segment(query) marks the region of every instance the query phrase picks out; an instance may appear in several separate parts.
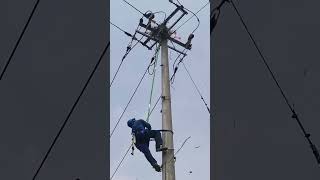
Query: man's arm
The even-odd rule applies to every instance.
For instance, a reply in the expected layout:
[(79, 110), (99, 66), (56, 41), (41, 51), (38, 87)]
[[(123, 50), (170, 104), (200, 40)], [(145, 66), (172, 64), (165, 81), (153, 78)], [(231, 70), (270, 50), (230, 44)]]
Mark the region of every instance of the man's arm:
[(152, 129), (150, 124), (148, 122), (144, 121), (142, 122), (144, 122), (144, 126), (147, 127), (147, 128), (150, 132), (151, 130)]

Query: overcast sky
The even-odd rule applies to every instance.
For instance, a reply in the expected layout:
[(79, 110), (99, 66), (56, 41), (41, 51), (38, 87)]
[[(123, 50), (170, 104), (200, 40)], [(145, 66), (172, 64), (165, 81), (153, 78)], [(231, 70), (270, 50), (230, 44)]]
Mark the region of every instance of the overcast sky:
[[(209, 179), (210, 171), (209, 159), (210, 155), (209, 132), (209, 115), (205, 107), (182, 66), (180, 66), (171, 90), (173, 123), (175, 149), (177, 150), (188, 136), (192, 136), (177, 156), (176, 167), (176, 177), (179, 179), (191, 180), (195, 179)], [(154, 51), (150, 51), (140, 45), (138, 45), (125, 60), (117, 77), (111, 88), (110, 100), (110, 128), (112, 129), (128, 101), (133, 91), (147, 66)], [(193, 41), (193, 49), (188, 54), (184, 61), (191, 74), (207, 102), (210, 106), (210, 77), (209, 27), (209, 5), (198, 14), (201, 23), (195, 34)], [(110, 142), (111, 150), (110, 173), (112, 174), (131, 142), (130, 129), (126, 126), (126, 121), (132, 117), (145, 119), (148, 108), (149, 97), (151, 88), (151, 76), (147, 75), (123, 117)], [(134, 156), (129, 154), (114, 178), (114, 180), (130, 180), (134, 179), (145, 180), (152, 179), (157, 180), (161, 180), (161, 173), (157, 173), (150, 165), (145, 158), (142, 153), (136, 150)], [(138, 12), (122, 1), (113, 0), (110, 2), (111, 8), (110, 20), (125, 30), (133, 34), (141, 16)], [(110, 78), (112, 78), (121, 59), (125, 51), (130, 38), (114, 27), (110, 26), (111, 30), (110, 33), (111, 43)], [(167, 13), (167, 17), (176, 7), (167, 1), (152, 1), (130, 0), (131, 3), (143, 12), (150, 10), (154, 12), (159, 11), (163, 11)], [(179, 30), (177, 36), (181, 37), (184, 43), (197, 24), (196, 18), (193, 18)], [(160, 102), (150, 118), (150, 122), (154, 129), (161, 129), (161, 125)], [(185, 0), (180, 2), (187, 8), (195, 12), (208, 2), (203, 0), (199, 1)], [(160, 93), (160, 69), (158, 65), (156, 76), (153, 103), (155, 102)], [(151, 142), (150, 147), (152, 153), (155, 157), (159, 164), (161, 164), (161, 153), (155, 153), (154, 142)], [(170, 62), (170, 75), (172, 72), (172, 64), (177, 55), (174, 51), (169, 50)], [(156, 18), (160, 23), (164, 18), (163, 14), (157, 14)], [(181, 20), (180, 24), (193, 15), (189, 14)], [(199, 145), (201, 148), (194, 148)]]

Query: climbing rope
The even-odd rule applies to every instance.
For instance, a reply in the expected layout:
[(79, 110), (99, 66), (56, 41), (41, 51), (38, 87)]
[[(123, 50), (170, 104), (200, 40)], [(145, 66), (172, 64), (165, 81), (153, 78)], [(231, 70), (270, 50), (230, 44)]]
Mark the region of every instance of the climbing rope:
[(154, 86), (155, 77), (156, 71), (156, 67), (159, 53), (160, 45), (158, 45), (155, 51), (155, 56), (152, 58), (154, 58), (153, 62), (154, 61), (153, 75), (152, 79), (151, 90), (150, 95), (148, 108), (148, 112), (146, 120), (146, 122), (149, 122), (149, 118), (151, 113), (151, 105), (153, 92)]

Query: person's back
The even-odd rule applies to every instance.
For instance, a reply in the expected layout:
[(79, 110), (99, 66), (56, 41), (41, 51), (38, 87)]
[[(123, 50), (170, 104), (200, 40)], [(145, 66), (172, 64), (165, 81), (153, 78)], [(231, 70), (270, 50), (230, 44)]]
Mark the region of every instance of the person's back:
[(134, 121), (134, 122), (131, 127), (132, 129), (132, 133), (137, 134), (142, 134), (146, 133), (146, 127), (150, 132), (151, 128), (151, 127), (149, 123), (145, 122), (146, 121), (139, 119), (141, 120), (138, 120)]

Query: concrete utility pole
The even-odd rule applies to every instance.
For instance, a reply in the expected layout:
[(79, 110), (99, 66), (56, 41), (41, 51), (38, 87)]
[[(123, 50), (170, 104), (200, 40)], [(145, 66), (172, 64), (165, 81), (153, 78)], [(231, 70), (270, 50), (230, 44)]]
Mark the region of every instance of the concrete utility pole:
[(173, 133), (172, 135), (172, 121), (171, 104), (170, 85), (168, 53), (167, 39), (162, 39), (160, 43), (161, 45), (161, 59), (162, 71), (161, 69), (162, 77), (162, 128), (170, 131), (167, 131), (163, 132), (163, 146), (168, 148), (167, 150), (162, 152), (162, 161), (163, 165), (162, 170), (162, 180), (175, 180), (175, 168), (174, 163), (175, 161), (173, 160), (174, 156)]
[[(175, 4), (176, 8), (164, 21), (162, 24), (158, 24), (153, 21), (154, 15), (153, 13), (143, 15), (148, 19), (148, 23), (146, 24), (143, 23), (143, 19), (140, 19), (139, 25), (147, 31), (143, 32), (138, 30), (135, 31), (148, 39), (142, 42), (139, 42), (150, 50), (158, 43), (160, 44), (161, 48), (161, 55), (162, 89), (162, 126), (163, 134), (162, 132), (163, 145), (167, 150), (162, 151), (162, 180), (175, 180), (175, 165), (173, 136), (172, 119), (171, 106), (170, 83), (169, 71), (168, 48), (169, 48), (185, 56), (187, 55), (184, 52), (177, 49), (168, 45), (168, 40), (169, 40), (185, 49), (191, 49), (191, 41), (194, 36), (191, 34), (188, 39), (187, 43), (183, 43), (171, 37), (172, 29), (183, 16), (187, 14), (182, 5)], [(167, 24), (172, 17), (180, 11), (183, 14), (168, 27), (167, 28)], [(152, 22), (158, 25), (152, 28)], [(152, 40), (153, 42), (150, 46), (149, 44)]]

